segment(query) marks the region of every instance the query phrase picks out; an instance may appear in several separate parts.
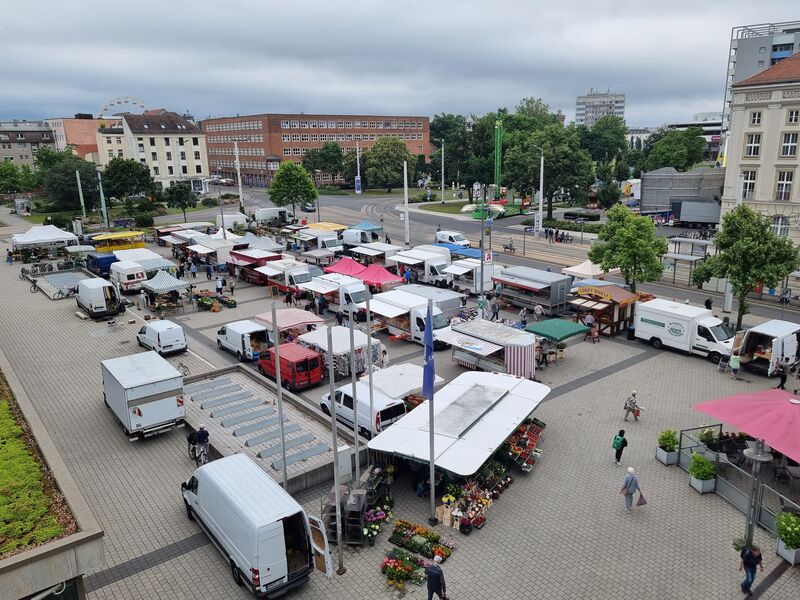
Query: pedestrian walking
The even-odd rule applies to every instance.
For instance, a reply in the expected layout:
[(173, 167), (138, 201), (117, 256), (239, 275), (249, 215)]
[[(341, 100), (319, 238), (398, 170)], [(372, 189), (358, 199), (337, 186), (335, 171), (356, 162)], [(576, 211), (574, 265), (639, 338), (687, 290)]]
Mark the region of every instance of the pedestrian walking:
[(555, 229), (554, 234), (554, 241), (558, 243), (559, 231), (558, 229)]
[(784, 358), (782, 363), (777, 366), (775, 372), (779, 378), (779, 383), (775, 389), (785, 390), (785, 384), (787, 380), (788, 374), (788, 358)]
[(10, 249), (8, 249), (7, 252), (7, 256), (6, 260), (7, 264), (12, 265), (13, 263), (13, 255)]
[(193, 279), (197, 279), (197, 266), (195, 262), (192, 262), (190, 268), (191, 275)]
[(752, 596), (751, 588), (756, 576), (756, 571), (759, 566), (762, 573), (763, 573), (762, 555), (759, 547), (754, 545), (750, 548), (743, 548), (741, 555), (741, 559), (739, 567), (739, 572), (744, 571), (745, 575), (745, 579), (740, 585), (742, 592)]
[(344, 317), (342, 311), (337, 311), (335, 315), (335, 318), (338, 326), (342, 326), (344, 319)]
[(735, 350), (729, 360), (729, 366), (731, 370), (731, 379), (737, 379), (737, 375), (740, 367), (740, 359), (739, 350)]
[(631, 512), (633, 501), (633, 497), (636, 492), (640, 491), (639, 482), (633, 467), (628, 467), (626, 475), (623, 480), (620, 494), (624, 496), (625, 502), (625, 508), (627, 513)]
[(385, 243), (387, 244), (391, 244), (391, 241), (390, 236), (387, 232), (385, 235)]
[(522, 307), (519, 312), (520, 323), (522, 328), (524, 329), (527, 325), (527, 309), (526, 307)]
[(207, 264), (205, 268), (205, 270), (207, 277), (207, 281), (211, 281), (213, 273), (212, 265), (208, 264)]
[(539, 366), (547, 366), (547, 360), (549, 352), (550, 343), (549, 338), (541, 337), (540, 347)]
[(704, 304), (706, 309), (711, 310), (712, 308), (713, 300), (710, 298), (709, 298), (705, 300)]
[(627, 447), (628, 443), (627, 439), (625, 437), (625, 430), (621, 429), (618, 434), (613, 438), (612, 446), (615, 450), (615, 462), (616, 466), (620, 466), (622, 453), (625, 447)]
[(536, 322), (540, 321), (544, 314), (544, 311), (541, 305), (537, 304), (536, 304), (533, 311), (534, 313), (534, 319)]
[(143, 289), (141, 289), (140, 294), (140, 305), (141, 309), (146, 309), (148, 306), (148, 299), (147, 292)]
[(182, 262), (178, 264), (177, 272), (178, 278), (183, 278), (185, 274), (185, 267), (183, 263)]
[(427, 581), (428, 600), (432, 600), (434, 594), (441, 599), (447, 599), (445, 579), (443, 571), (441, 567), (442, 557), (437, 554), (430, 565), (425, 569)]
[(230, 290), (230, 295), (233, 296), (234, 295), (235, 281), (234, 279), (231, 279), (228, 284), (229, 292)]
[(493, 299), (491, 305), (491, 321), (499, 320), (500, 305), (497, 299)]
[(222, 295), (223, 285), (221, 277), (218, 277), (216, 281), (216, 291), (217, 295)]
[(410, 285), (412, 277), (412, 273), (410, 267), (406, 266), (404, 271), (404, 275), (405, 283)]
[(641, 407), (638, 406), (637, 391), (633, 390), (631, 394), (626, 400), (624, 404), (625, 416), (623, 421), (627, 421), (630, 414), (633, 414), (635, 422), (637, 421), (640, 414)]

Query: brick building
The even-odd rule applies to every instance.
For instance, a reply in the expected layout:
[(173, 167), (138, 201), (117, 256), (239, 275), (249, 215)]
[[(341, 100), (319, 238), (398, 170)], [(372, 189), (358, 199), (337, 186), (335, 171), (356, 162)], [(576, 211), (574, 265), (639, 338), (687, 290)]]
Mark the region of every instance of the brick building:
[(54, 148), (53, 134), (47, 125), (41, 121), (14, 120), (0, 123), (0, 161), (10, 161), (18, 166), (27, 165), (35, 171), (35, 155), (39, 148), (44, 147)]
[[(238, 141), (242, 180), (245, 185), (267, 186), (282, 160), (291, 160), (300, 163), (304, 154), (310, 149), (320, 147), (327, 142), (336, 142), (344, 152), (355, 148), (357, 143), (363, 148), (369, 148), (380, 137), (395, 137), (404, 141), (412, 155), (430, 156), (431, 152), (429, 118), (407, 116), (333, 115), (307, 114), (261, 114), (254, 115), (206, 119), (200, 124), (207, 137), (208, 161), (211, 174), (232, 179), (236, 178), (234, 143)], [(331, 182), (331, 176), (323, 173), (321, 182)]]
[(98, 149), (96, 135), (101, 124), (110, 127), (121, 127), (121, 122), (118, 117), (95, 119), (91, 114), (79, 114), (72, 117), (45, 119), (45, 123), (52, 129), (56, 150), (63, 150), (71, 146), (75, 154), (81, 158), (96, 161), (96, 156)]

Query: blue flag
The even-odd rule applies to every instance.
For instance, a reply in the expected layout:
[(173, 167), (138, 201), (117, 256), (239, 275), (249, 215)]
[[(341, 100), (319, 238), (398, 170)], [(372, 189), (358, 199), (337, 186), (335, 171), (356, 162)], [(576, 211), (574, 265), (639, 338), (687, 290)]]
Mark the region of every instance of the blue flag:
[(434, 345), (432, 323), (432, 311), (429, 303), (427, 314), (426, 325), (424, 335), (424, 362), (423, 385), (422, 391), (424, 399), (433, 401), (435, 376), (434, 351)]

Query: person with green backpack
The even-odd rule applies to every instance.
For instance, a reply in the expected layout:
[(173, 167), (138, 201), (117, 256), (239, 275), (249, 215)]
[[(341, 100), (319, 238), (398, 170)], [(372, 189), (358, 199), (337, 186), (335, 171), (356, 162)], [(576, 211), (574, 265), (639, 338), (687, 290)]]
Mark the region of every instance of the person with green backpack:
[(615, 450), (615, 462), (616, 466), (620, 466), (621, 458), (624, 449), (628, 444), (627, 440), (625, 437), (625, 430), (619, 430), (619, 433), (613, 438), (612, 446)]

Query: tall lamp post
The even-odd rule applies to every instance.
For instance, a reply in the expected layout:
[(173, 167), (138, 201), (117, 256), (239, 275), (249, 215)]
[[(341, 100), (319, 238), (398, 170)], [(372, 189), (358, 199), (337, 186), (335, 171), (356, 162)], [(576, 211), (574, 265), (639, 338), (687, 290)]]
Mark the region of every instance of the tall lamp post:
[(441, 203), (444, 204), (445, 202), (445, 185), (444, 162), (444, 155), (445, 151), (444, 144), (444, 140), (443, 138), (440, 140), (441, 144), (440, 148), (441, 152), (441, 187)]
[(540, 151), (540, 172), (539, 191), (538, 214), (537, 233), (543, 229), (543, 205), (544, 183), (544, 156), (543, 149), (533, 143), (533, 147)]

